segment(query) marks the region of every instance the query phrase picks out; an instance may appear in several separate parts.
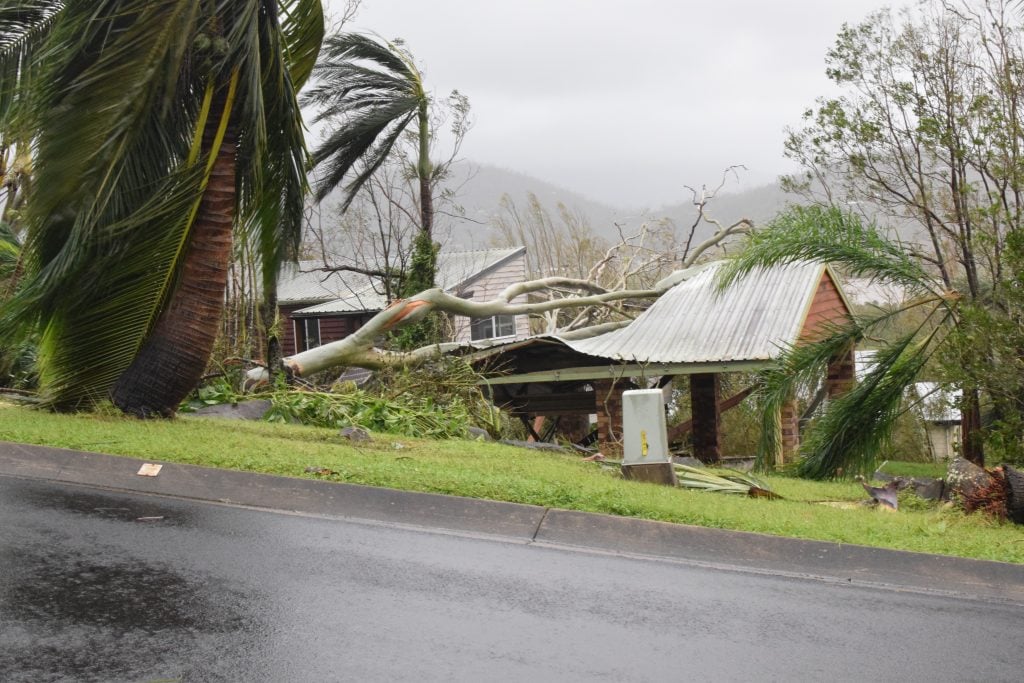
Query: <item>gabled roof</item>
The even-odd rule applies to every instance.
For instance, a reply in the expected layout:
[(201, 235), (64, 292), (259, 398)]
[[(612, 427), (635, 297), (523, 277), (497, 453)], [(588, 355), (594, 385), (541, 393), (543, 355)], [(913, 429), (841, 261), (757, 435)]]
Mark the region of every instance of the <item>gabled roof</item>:
[(692, 276), (669, 290), (627, 327), (592, 338), (565, 342), (574, 350), (597, 357), (642, 363), (719, 363), (737, 361), (774, 360), (785, 347), (796, 343), (803, 329), (809, 308), (826, 269), (822, 264), (807, 263), (756, 271), (720, 291), (714, 281), (723, 261), (709, 263)]
[[(618, 374), (610, 364), (629, 364), (638, 368), (651, 364), (670, 367), (670, 371), (657, 374), (682, 374), (701, 370), (751, 369), (769, 364), (788, 346), (795, 344), (804, 332), (812, 302), (826, 277), (835, 287), (843, 314), (849, 315), (849, 307), (831, 270), (822, 264), (804, 263), (753, 272), (720, 292), (714, 278), (724, 262), (712, 262), (692, 269), (684, 280), (669, 290), (626, 327), (586, 339), (546, 335), (471, 352), (470, 357), (477, 360), (505, 353), (522, 353), (531, 345), (545, 345), (548, 354), (558, 354), (557, 348), (594, 359), (590, 367), (579, 367), (579, 359), (573, 363), (573, 368), (556, 371), (560, 378), (584, 378)], [(513, 380), (501, 377), (500, 383)]]
[[(375, 289), (375, 282), (369, 276), (348, 272), (325, 273), (316, 269), (323, 267), (323, 263), (316, 261), (301, 261), (296, 264), (285, 264), (278, 282), (278, 301), (281, 305), (310, 304), (292, 314), (308, 316), (380, 311), (388, 305), (385, 297)], [(488, 272), (525, 253), (525, 246), (499, 249), (446, 252), (442, 250), (438, 258), (437, 285), (447, 291), (456, 291), (467, 286)]]

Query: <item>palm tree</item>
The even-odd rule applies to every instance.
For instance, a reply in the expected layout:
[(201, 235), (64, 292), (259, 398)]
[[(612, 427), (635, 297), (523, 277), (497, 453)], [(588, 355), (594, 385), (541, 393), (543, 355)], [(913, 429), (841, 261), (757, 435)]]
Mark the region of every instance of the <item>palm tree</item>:
[(323, 11), (319, 0), (7, 0), (0, 12), (0, 139), (32, 141), (33, 182), (24, 204), (25, 274), (17, 294), (0, 312), (0, 335), (40, 328), (40, 381), (46, 403), (71, 410), (110, 396), (120, 409), (136, 415), (170, 414), (200, 378), (212, 348), (222, 308), (232, 241), (236, 234), (259, 245), (265, 283), (273, 282), (280, 262), (297, 248), (305, 189), (306, 151), (296, 93), (312, 71), (323, 36)]
[(852, 275), (901, 286), (908, 294), (907, 302), (895, 310), (880, 310), (829, 330), (821, 340), (787, 349), (774, 369), (765, 372), (759, 394), (762, 411), (762, 440), (759, 452), (759, 465), (769, 466), (768, 454), (777, 452), (780, 439), (777, 412), (798, 387), (820, 377), (830, 360), (861, 340), (876, 333), (898, 317), (916, 311), (914, 327), (881, 346), (875, 354), (873, 367), (850, 392), (830, 402), (801, 444), (802, 457), (795, 469), (800, 476), (817, 479), (872, 472), (880, 446), (890, 437), (897, 418), (907, 409), (903, 401), (906, 388), (916, 381), (929, 362), (952, 349), (965, 328), (961, 297), (948, 291), (940, 279), (930, 274), (899, 244), (888, 240), (872, 227), (863, 225), (857, 217), (833, 208), (795, 207), (783, 213), (763, 230), (752, 235), (746, 248), (723, 269), (719, 285), (725, 287), (753, 270), (803, 261), (833, 263)]
[(346, 210), (360, 190), (385, 161), (403, 134), (414, 122), (417, 156), (413, 172), (418, 183), (420, 228), (413, 247), (412, 266), (401, 295), (408, 296), (433, 287), (436, 267), (436, 249), (432, 237), (434, 221), (433, 189), (439, 170), (430, 160), (430, 97), (424, 88), (422, 76), (410, 55), (398, 45), (355, 33), (343, 33), (326, 38), (321, 58), (313, 72), (318, 83), (305, 94), (303, 101), (321, 108), (315, 120), (336, 123), (336, 128), (314, 152), (314, 166), (322, 175), (315, 191), (319, 202), (340, 185), (346, 190), (341, 210)]

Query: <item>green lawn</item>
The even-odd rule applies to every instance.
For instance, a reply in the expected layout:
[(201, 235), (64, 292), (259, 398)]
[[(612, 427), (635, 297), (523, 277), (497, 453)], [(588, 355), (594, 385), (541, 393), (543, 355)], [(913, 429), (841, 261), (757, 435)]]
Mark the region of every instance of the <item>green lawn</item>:
[(1024, 563), (1024, 527), (996, 523), (980, 515), (966, 516), (953, 509), (912, 509), (894, 513), (860, 508), (850, 509), (819, 504), (823, 501), (859, 501), (866, 497), (858, 483), (818, 483), (777, 476), (765, 478), (773, 489), (787, 499), (774, 501), (683, 490), (624, 481), (598, 464), (581, 462), (578, 456), (536, 452), (493, 444), (465, 441), (426, 441), (378, 433), (371, 444), (353, 446), (330, 430), (278, 424), (206, 420), (186, 416), (172, 420), (144, 421), (108, 415), (56, 415), (0, 403), (0, 440), (56, 446), (151, 459), (299, 477), (326, 478), (304, 473), (309, 466), (336, 471), (328, 479), (360, 484), (491, 499), (786, 536)]

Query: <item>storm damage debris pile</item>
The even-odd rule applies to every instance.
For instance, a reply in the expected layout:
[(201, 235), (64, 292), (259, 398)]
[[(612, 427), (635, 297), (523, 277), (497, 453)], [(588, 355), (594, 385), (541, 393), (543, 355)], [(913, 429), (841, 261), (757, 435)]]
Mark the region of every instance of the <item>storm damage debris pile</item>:
[(955, 459), (951, 463), (947, 473), (946, 484), (950, 498), (960, 504), (966, 512), (981, 511), (999, 519), (1007, 519), (1018, 524), (1024, 524), (1024, 473), (1008, 465), (1003, 465), (989, 469), (979, 467), (963, 459)]

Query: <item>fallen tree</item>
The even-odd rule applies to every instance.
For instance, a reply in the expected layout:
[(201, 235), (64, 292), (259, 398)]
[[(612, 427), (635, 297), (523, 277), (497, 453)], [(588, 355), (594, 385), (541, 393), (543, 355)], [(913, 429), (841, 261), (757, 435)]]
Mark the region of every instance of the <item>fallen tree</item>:
[[(408, 351), (400, 351), (378, 348), (375, 343), (384, 335), (420, 320), (435, 311), (457, 316), (484, 317), (499, 315), (540, 315), (565, 308), (612, 307), (622, 301), (655, 299), (672, 287), (696, 274), (702, 267), (694, 265), (703, 255), (729, 237), (748, 232), (752, 226), (751, 221), (744, 219), (727, 226), (718, 225), (715, 233), (687, 253), (679, 269), (647, 288), (609, 290), (592, 280), (557, 277), (546, 277), (510, 285), (493, 300), (480, 302), (463, 299), (437, 288), (427, 290), (409, 298), (397, 300), (373, 317), (354, 333), (339, 340), (282, 359), (283, 370), (289, 378), (301, 378), (336, 367), (360, 367), (370, 369), (418, 364), (452, 350), (459, 345), (454, 343), (433, 344)], [(583, 338), (597, 335), (627, 325), (629, 318), (584, 328), (551, 330), (564, 336)], [(269, 370), (263, 366), (247, 372), (247, 383), (251, 385), (269, 381)], [(530, 295), (547, 297), (540, 300), (512, 303), (516, 299)]]

